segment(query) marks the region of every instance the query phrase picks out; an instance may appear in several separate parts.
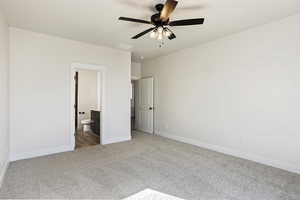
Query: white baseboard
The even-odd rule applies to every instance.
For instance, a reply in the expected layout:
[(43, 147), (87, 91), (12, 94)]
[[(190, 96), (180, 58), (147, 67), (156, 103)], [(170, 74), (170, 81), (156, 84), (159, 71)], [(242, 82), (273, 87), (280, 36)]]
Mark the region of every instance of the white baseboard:
[(116, 143), (129, 141), (131, 140), (131, 136), (127, 137), (123, 137), (113, 138), (105, 138), (102, 143), (102, 145), (104, 145)]
[(2, 186), (2, 184), (4, 180), (7, 169), (9, 165), (9, 161), (5, 161), (7, 162), (4, 162), (2, 166), (0, 166), (0, 189)]
[[(10, 161), (14, 161), (27, 159), (44, 156), (54, 154), (71, 151), (74, 151), (73, 145), (63, 145), (65, 146), (61, 146), (53, 148), (49, 148), (41, 149), (29, 152), (19, 153), (13, 154), (13, 152), (10, 156)], [(127, 137), (112, 138), (104, 139), (106, 140), (102, 143), (103, 145), (121, 142), (129, 141), (131, 140), (131, 136)]]
[(54, 154), (65, 152), (72, 151), (75, 149), (70, 145), (65, 145), (63, 146), (62, 146), (51, 148), (40, 149), (35, 151), (21, 153), (13, 154), (10, 155), (10, 161), (14, 161), (21, 160), (38, 157)]
[(244, 152), (242, 152), (224, 147), (211, 144), (204, 143), (195, 139), (183, 137), (164, 132), (156, 131), (156, 134), (160, 136), (164, 137), (178, 141), (190, 144), (207, 149), (226, 154), (252, 161), (284, 170), (295, 173), (300, 174), (300, 166), (298, 166), (288, 163), (282, 161), (274, 160), (251, 154)]

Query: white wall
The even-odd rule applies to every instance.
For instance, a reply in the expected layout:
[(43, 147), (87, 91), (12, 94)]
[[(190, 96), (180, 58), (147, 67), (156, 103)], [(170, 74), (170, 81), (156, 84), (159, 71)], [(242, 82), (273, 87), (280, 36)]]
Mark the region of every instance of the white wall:
[(103, 139), (102, 143), (111, 143), (130, 139), (130, 75), (131, 57), (130, 52), (117, 50), (106, 47), (96, 46), (79, 42), (27, 31), (14, 28), (10, 28), (10, 60), (11, 64), (10, 77), (10, 102), (11, 113), (10, 117), (11, 149), (11, 159), (14, 160), (35, 156), (70, 150), (71, 141), (70, 136), (71, 124), (70, 120), (71, 106), (71, 63), (95, 64), (107, 67), (106, 72), (105, 92), (106, 109), (105, 116), (101, 116), (106, 119)]
[(141, 77), (141, 63), (133, 62), (132, 61), (131, 68), (131, 77), (133, 80), (140, 79)]
[(81, 120), (86, 119), (90, 119), (91, 117), (91, 110), (97, 110), (98, 108), (98, 73), (97, 71), (89, 70), (79, 70), (78, 93), (78, 112), (85, 112), (85, 114), (78, 115), (79, 122), (78, 123), (79, 127), (82, 128), (81, 121)]
[(300, 173), (300, 77), (300, 14), (285, 19), (207, 43), (194, 48), (187, 49), (156, 59), (147, 61), (142, 64), (142, 76), (154, 76), (155, 82), (155, 128), (157, 133), (173, 138), (213, 149)]
[(9, 66), (9, 29), (4, 17), (0, 11), (0, 187), (8, 164), (9, 158), (9, 125), (8, 127), (9, 121), (9, 94), (8, 90), (9, 84), (8, 86)]

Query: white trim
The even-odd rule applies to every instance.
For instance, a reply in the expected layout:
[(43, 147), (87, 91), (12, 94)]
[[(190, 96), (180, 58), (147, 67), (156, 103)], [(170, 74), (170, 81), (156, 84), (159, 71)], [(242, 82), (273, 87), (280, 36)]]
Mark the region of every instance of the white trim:
[(266, 165), (281, 169), (291, 172), (295, 173), (300, 174), (300, 167), (293, 164), (284, 162), (285, 161), (273, 160), (255, 155), (250, 153), (242, 152), (228, 148), (216, 145), (205, 143), (202, 142), (195, 139), (183, 137), (164, 132), (156, 131), (156, 134), (160, 136), (175, 140), (186, 143), (190, 144), (207, 149), (208, 149), (222, 153), (226, 154), (252, 161)]
[(105, 142), (101, 143), (104, 145), (116, 143), (129, 141), (131, 140), (131, 136), (127, 137), (123, 137), (113, 138), (106, 138)]
[(65, 146), (61, 146), (53, 148), (48, 148), (36, 150), (31, 152), (27, 152), (18, 154), (15, 154), (11, 155), (10, 160), (10, 161), (14, 161), (26, 159), (38, 157), (54, 154), (65, 152), (73, 151), (73, 147), (69, 145), (63, 145)]
[(9, 161), (5, 161), (3, 165), (1, 166), (0, 167), (1, 167), (0, 170), (0, 187), (1, 189), (5, 176), (5, 175), (9, 165)]
[(97, 101), (98, 99), (97, 106), (97, 110), (101, 110), (102, 105), (100, 104), (102, 104), (101, 99), (102, 101), (102, 74), (101, 72), (97, 72)]
[(75, 119), (74, 108), (75, 100), (74, 102), (75, 96), (75, 83), (74, 76), (77, 70), (94, 70), (98, 72), (98, 78), (102, 77), (101, 78), (101, 81), (97, 81), (98, 85), (98, 90), (101, 90), (101, 98), (100, 103), (98, 100), (98, 106), (101, 105), (100, 122), (100, 138), (101, 144), (106, 144), (105, 137), (105, 133), (106, 133), (105, 129), (106, 119), (105, 115), (106, 101), (105, 102), (106, 96), (106, 90), (105, 92), (106, 84), (106, 67), (104, 66), (89, 64), (76, 63), (72, 63), (71, 66), (71, 81), (70, 94), (71, 100), (70, 98), (71, 103), (70, 112), (70, 123), (71, 121), (70, 128), (71, 132), (70, 133), (70, 142), (73, 149), (74, 151), (75, 147), (75, 135), (74, 137), (75, 129), (74, 125), (75, 123)]
[(141, 77), (133, 76), (131, 76), (131, 80), (135, 80), (133, 81), (141, 79)]

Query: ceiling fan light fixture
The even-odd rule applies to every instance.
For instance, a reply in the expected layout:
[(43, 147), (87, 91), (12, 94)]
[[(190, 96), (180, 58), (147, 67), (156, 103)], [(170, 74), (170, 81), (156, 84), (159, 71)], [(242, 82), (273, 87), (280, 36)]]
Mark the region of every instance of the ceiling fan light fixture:
[(164, 39), (163, 38), (163, 33), (158, 33), (157, 39), (160, 40)]
[(138, 19), (126, 17), (119, 17), (119, 20), (125, 21), (145, 24), (152, 25), (152, 28), (150, 28), (138, 34), (131, 38), (132, 39), (137, 39), (149, 33), (150, 33), (150, 37), (157, 40), (162, 40), (165, 38), (169, 38), (167, 39), (172, 40), (176, 38), (176, 35), (167, 27), (184, 26), (201, 25), (203, 24), (205, 19), (204, 18), (200, 18), (186, 19), (180, 20), (170, 21), (170, 17), (173, 12), (178, 4), (178, 0), (166, 0), (165, 4), (159, 4), (155, 7), (158, 12), (151, 16), (150, 21), (141, 19)]
[(164, 30), (165, 29), (161, 26), (157, 28), (158, 33), (161, 34), (162, 34)]
[(164, 30), (164, 34), (166, 37), (170, 37), (172, 33), (171, 32), (170, 30), (166, 29)]
[(157, 32), (158, 31), (154, 30), (150, 33), (150, 38), (154, 38), (153, 39), (157, 37)]

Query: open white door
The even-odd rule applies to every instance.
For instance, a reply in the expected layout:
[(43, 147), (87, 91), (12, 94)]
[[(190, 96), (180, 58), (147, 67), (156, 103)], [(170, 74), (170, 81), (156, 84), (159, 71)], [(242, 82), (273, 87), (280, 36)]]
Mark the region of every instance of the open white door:
[(136, 92), (136, 128), (137, 130), (152, 134), (154, 133), (153, 128), (153, 113), (154, 115), (153, 106), (153, 78), (144, 78), (137, 81)]

